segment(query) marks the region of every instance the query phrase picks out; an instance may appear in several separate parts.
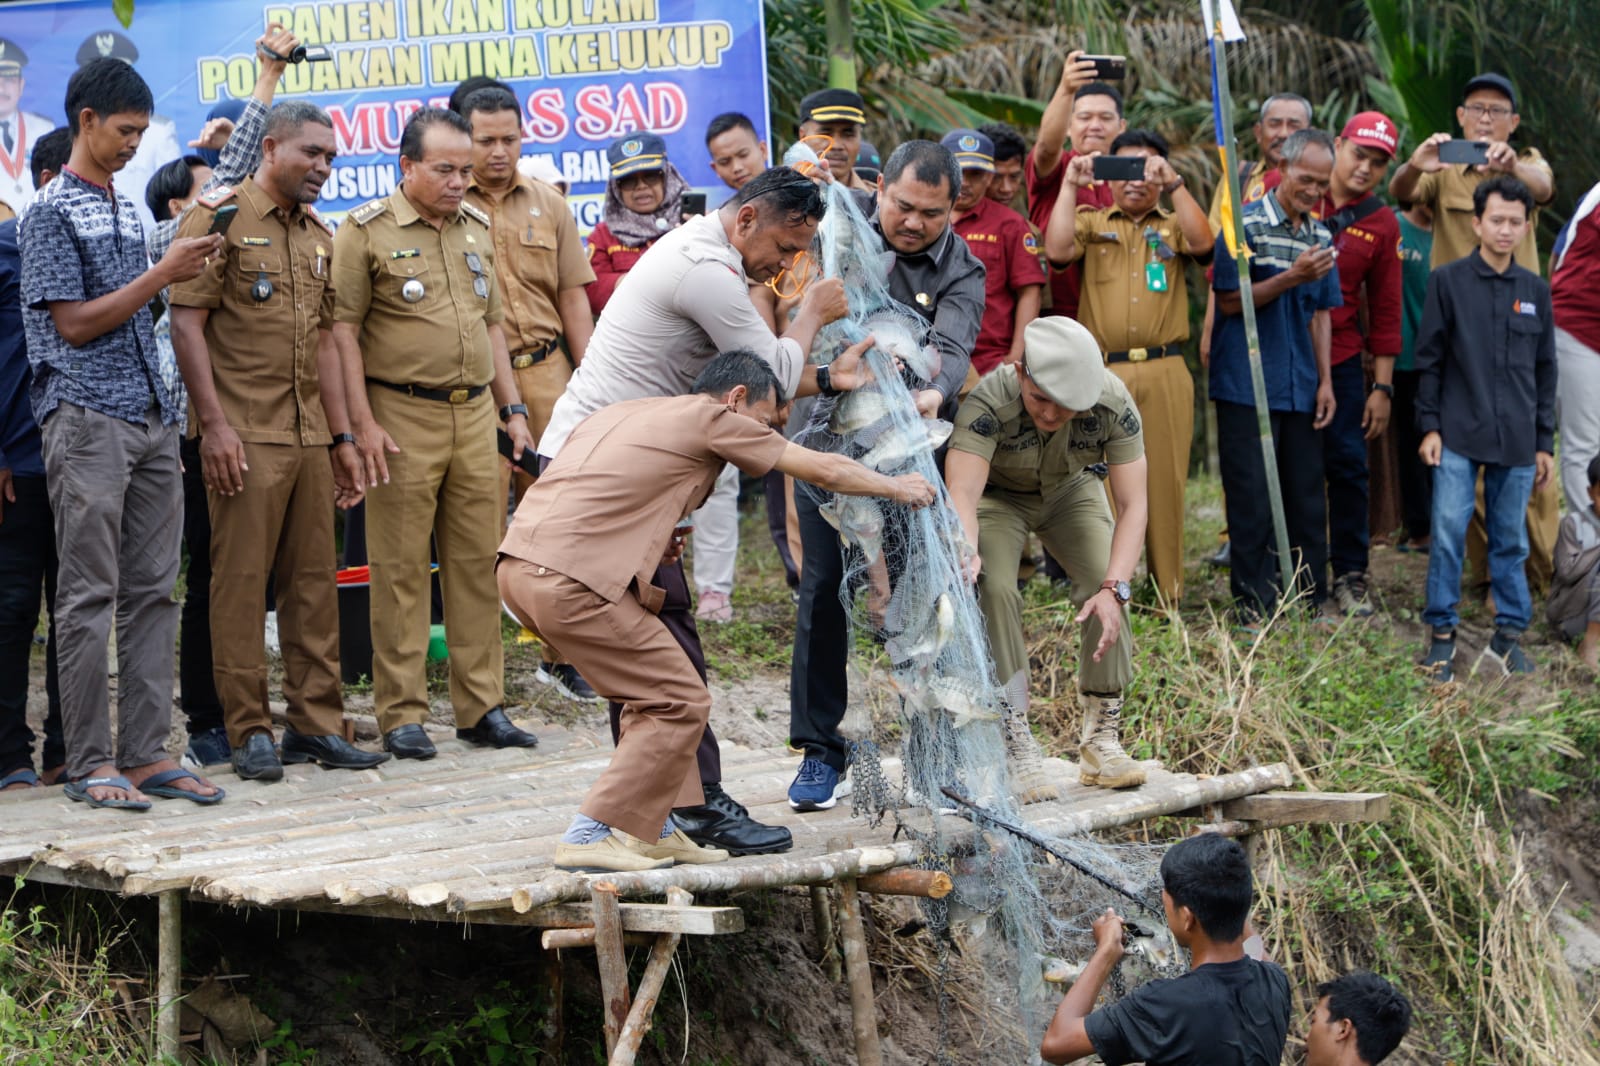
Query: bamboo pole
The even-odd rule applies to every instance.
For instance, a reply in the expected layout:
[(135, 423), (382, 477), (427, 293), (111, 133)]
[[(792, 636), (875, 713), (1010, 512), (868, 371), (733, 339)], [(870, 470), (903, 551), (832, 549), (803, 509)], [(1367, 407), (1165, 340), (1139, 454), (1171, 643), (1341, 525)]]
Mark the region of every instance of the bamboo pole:
[(589, 886), (594, 915), (595, 945), (603, 1003), (604, 1036), (608, 1058), (614, 1053), (630, 1007), (626, 956), (624, 950), (622, 925), (617, 889), (606, 881), (595, 881)]
[(853, 878), (840, 880), (837, 917), (850, 996), (853, 1032), (858, 1066), (882, 1066), (882, 1054), (877, 1026), (875, 1003), (867, 946), (856, 882)]
[[(681, 940), (681, 933), (669, 932), (657, 936), (616, 1047), (611, 1056), (609, 1066), (633, 1066), (643, 1039), (652, 1026), (654, 1012), (675, 952)], [(694, 896), (681, 888), (673, 887), (668, 889), (668, 902), (680, 906), (692, 906)]]
[(836, 984), (841, 980), (840, 958), (836, 947), (832, 905), (827, 886), (814, 884), (809, 890), (819, 955), (819, 962), (830, 981)]
[(903, 867), (864, 876), (857, 879), (858, 890), (871, 894), (912, 896), (933, 899), (943, 899), (953, 891), (953, 882), (948, 873), (940, 871)]
[(158, 1062), (177, 1061), (181, 1048), (181, 892), (171, 891), (161, 894), (158, 901), (158, 941), (156, 1023), (156, 1053)]

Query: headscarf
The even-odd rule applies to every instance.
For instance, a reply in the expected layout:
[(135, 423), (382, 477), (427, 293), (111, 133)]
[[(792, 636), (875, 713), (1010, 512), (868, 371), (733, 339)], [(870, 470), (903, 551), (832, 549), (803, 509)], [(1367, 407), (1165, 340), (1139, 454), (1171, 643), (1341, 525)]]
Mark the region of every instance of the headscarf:
[(603, 218), (607, 228), (626, 246), (641, 246), (658, 239), (677, 226), (682, 221), (682, 197), (689, 189), (688, 184), (671, 162), (666, 161), (663, 168), (665, 176), (665, 194), (659, 207), (652, 214), (642, 215), (624, 207), (617, 185), (617, 179), (612, 178), (607, 181)]

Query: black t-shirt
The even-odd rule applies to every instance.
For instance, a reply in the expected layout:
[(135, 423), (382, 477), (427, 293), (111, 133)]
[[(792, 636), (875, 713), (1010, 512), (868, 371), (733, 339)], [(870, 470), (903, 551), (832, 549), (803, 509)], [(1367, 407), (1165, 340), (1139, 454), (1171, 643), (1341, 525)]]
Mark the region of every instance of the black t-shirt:
[(1207, 1066), (1279, 1066), (1286, 1039), (1290, 1012), (1290, 993), (1286, 975), (1277, 965), (1244, 958), (1236, 961), (1203, 965), (1178, 978), (1153, 981), (1085, 1018), (1085, 1029), (1095, 1049), (1108, 1066), (1140, 1061), (1152, 1066), (1191, 1064)]

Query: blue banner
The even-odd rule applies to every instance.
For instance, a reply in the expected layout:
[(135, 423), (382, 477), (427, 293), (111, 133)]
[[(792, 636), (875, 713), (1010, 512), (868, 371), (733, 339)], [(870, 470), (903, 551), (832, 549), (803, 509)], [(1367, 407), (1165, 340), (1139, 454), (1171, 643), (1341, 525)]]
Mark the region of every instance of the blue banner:
[[(156, 112), (140, 151), (117, 184), (142, 205), (145, 184), (156, 168), (185, 152), (218, 102), (249, 97), (258, 75), (253, 43), (270, 22), (281, 22), (307, 45), (328, 47), (334, 61), (291, 65), (278, 87), (278, 99), (308, 99), (330, 111), (340, 153), (317, 208), (336, 219), (361, 202), (391, 192), (399, 178), (397, 147), (406, 118), (427, 104), (443, 106), (456, 83), (480, 74), (508, 82), (524, 104), (523, 156), (545, 156), (571, 183), (571, 206), (584, 233), (600, 219), (607, 168), (604, 149), (617, 137), (645, 129), (665, 139), (670, 160), (715, 206), (728, 193), (711, 169), (703, 134), (710, 119), (723, 111), (741, 111), (767, 139), (768, 106), (764, 32), (760, 0), (327, 0), (262, 4), (259, 0), (138, 0), (131, 29), (119, 27), (108, 0), (27, 1), (0, 6), (0, 125), (15, 114), (22, 142), (0, 159), (0, 200), (22, 200), (27, 150), (52, 125), (62, 125), (65, 87), (77, 65), (102, 54), (128, 59), (152, 87)], [(5, 78), (7, 51), (26, 60), (19, 77)]]

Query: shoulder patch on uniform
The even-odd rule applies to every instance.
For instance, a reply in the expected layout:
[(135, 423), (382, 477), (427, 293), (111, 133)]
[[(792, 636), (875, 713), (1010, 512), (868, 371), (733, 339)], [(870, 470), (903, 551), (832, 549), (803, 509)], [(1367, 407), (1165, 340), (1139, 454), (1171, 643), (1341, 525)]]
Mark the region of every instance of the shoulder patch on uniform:
[(1134, 407), (1130, 405), (1126, 407), (1118, 420), (1120, 427), (1130, 436), (1138, 434), (1141, 429), (1140, 421)]
[(365, 225), (382, 214), (386, 210), (387, 201), (383, 199), (377, 199), (361, 205), (351, 210), (347, 217), (358, 225)]
[(306, 215), (315, 223), (326, 231), (331, 235), (334, 233), (334, 227), (313, 207), (307, 204), (304, 208)]
[(1039, 244), (1037, 238), (1030, 229), (1023, 237), (1023, 246), (1026, 251), (1031, 254), (1037, 254), (1039, 251)]
[(475, 219), (487, 228), (492, 226), (491, 220), (488, 214), (479, 208), (466, 202), (462, 202), (460, 208), (463, 213)]
[(217, 207), (231, 199), (236, 195), (236, 188), (225, 185), (220, 185), (199, 196), (199, 203), (207, 207)]
[(975, 418), (968, 427), (972, 432), (982, 437), (991, 438), (998, 436), (1001, 427), (998, 420), (992, 413), (984, 413)]

